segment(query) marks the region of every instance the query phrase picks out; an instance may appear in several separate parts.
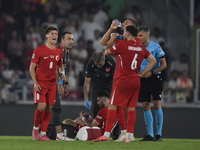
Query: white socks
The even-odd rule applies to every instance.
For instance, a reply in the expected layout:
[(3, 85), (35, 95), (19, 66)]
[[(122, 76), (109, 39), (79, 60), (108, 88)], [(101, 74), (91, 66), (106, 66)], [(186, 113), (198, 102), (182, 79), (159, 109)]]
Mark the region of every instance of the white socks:
[(110, 137), (110, 132), (105, 132), (103, 136), (107, 138)]

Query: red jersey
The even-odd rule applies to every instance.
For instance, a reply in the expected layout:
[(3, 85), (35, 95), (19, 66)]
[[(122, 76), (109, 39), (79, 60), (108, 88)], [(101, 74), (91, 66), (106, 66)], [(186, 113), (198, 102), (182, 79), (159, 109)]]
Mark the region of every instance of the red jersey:
[[(101, 108), (97, 114), (97, 116), (95, 118), (96, 121), (100, 123), (98, 127), (102, 129), (102, 133), (101, 134), (103, 135), (105, 131), (106, 123), (108, 108), (109, 107), (104, 107), (106, 108)], [(117, 122), (117, 118), (114, 124), (114, 126)]]
[[(115, 71), (113, 77), (113, 79), (117, 79), (119, 77), (120, 63), (120, 59), (121, 59), (119, 55), (117, 55), (116, 58), (116, 62)], [(135, 39), (138, 44), (142, 45), (141, 40), (137, 37), (135, 37)], [(122, 41), (120, 39), (116, 39), (115, 42), (116, 45), (119, 41)]]
[(37, 64), (36, 75), (36, 79), (45, 82), (56, 82), (56, 72), (57, 66), (59, 66), (63, 65), (62, 56), (62, 54), (61, 50), (55, 47), (54, 49), (49, 49), (45, 44), (43, 45), (38, 47), (34, 50), (31, 61), (32, 62), (36, 64)]
[(120, 61), (118, 63), (120, 64), (120, 68), (118, 76), (133, 76), (137, 75), (138, 77), (138, 71), (139, 73), (140, 66), (144, 58), (147, 58), (150, 54), (146, 48), (140, 44), (135, 41), (131, 40), (129, 41), (121, 40), (114, 46), (110, 48), (111, 51), (113, 55), (117, 55), (118, 53)]
[(105, 130), (107, 115), (108, 107), (107, 107), (100, 109), (99, 112), (98, 112), (96, 117), (95, 118), (96, 121), (100, 123), (98, 127), (100, 127), (104, 133), (105, 131)]

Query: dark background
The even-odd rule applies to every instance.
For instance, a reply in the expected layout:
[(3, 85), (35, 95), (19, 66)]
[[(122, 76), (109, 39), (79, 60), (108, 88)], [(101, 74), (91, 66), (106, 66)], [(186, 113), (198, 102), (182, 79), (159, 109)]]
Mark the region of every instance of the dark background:
[[(200, 112), (200, 108), (163, 108), (164, 117), (163, 132), (163, 138), (179, 138), (196, 139), (200, 139), (200, 118), (199, 116)], [(19, 136), (31, 136), (31, 133), (33, 124), (34, 112), (37, 106), (29, 105), (17, 105), (13, 106), (0, 106), (0, 135)], [(143, 112), (141, 107), (136, 107), (136, 117), (135, 130), (134, 134), (136, 138), (142, 138), (146, 133), (146, 128), (144, 123)], [(62, 110), (61, 119), (69, 118), (74, 119), (78, 116), (80, 111), (85, 110), (84, 106), (62, 106)], [(154, 123), (154, 133), (156, 133), (155, 122)], [(154, 109), (152, 109), (153, 115), (154, 113)]]

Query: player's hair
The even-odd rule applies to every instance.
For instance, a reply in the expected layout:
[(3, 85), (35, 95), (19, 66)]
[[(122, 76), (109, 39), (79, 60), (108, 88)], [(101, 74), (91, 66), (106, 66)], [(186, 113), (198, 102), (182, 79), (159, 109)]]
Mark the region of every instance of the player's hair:
[(92, 57), (93, 61), (95, 62), (99, 62), (103, 60), (104, 60), (105, 56), (103, 52), (104, 51), (98, 51), (94, 52), (94, 53)]
[(146, 26), (142, 26), (138, 28), (138, 32), (142, 31), (150, 35), (150, 29)]
[(47, 35), (50, 31), (55, 30), (58, 32), (60, 31), (54, 26), (48, 26), (45, 30), (45, 32)]
[(66, 31), (62, 33), (61, 38), (62, 39), (64, 40), (66, 34), (70, 34), (71, 36), (72, 33), (68, 31)]
[(138, 27), (138, 23), (134, 20), (129, 18), (129, 19), (126, 20), (130, 20), (135, 27)]
[(137, 37), (138, 29), (136, 27), (131, 25), (132, 26), (126, 26), (126, 31), (130, 33), (131, 35), (135, 37), (136, 35)]
[(110, 99), (110, 94), (109, 96), (108, 92), (104, 91), (100, 91), (97, 95), (97, 97), (105, 97), (109, 99)]

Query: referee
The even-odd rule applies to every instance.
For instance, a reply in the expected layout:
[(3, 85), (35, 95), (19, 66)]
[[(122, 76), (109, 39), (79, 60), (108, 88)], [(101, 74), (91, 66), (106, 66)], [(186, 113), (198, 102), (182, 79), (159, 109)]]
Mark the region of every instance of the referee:
[(113, 79), (113, 75), (115, 70), (115, 66), (116, 64), (112, 56), (105, 56), (103, 52), (101, 51), (96, 51), (88, 62), (86, 68), (85, 73), (84, 92), (84, 104), (86, 109), (91, 110), (91, 108), (90, 104), (88, 100), (89, 96), (89, 92), (90, 94), (90, 99), (92, 103), (92, 110), (93, 118), (95, 118), (100, 108), (97, 104), (97, 94), (101, 91), (107, 91), (109, 94), (110, 96), (111, 92)]
[[(143, 26), (138, 28), (138, 36), (140, 39), (144, 47), (153, 55), (157, 62), (157, 64), (153, 67), (151, 71), (146, 73), (144, 77), (145, 78), (141, 78), (141, 84), (139, 96), (138, 101), (143, 103), (142, 104), (144, 113), (144, 118), (147, 129), (148, 135), (143, 138), (142, 141), (154, 141), (154, 140), (158, 141), (162, 141), (162, 132), (163, 118), (163, 114), (161, 104), (161, 95), (163, 87), (162, 86), (162, 82), (161, 71), (165, 69), (167, 66), (165, 58), (165, 54), (164, 52), (158, 44), (154, 42), (149, 40), (150, 30), (148, 27)], [(153, 98), (153, 103), (156, 114), (155, 120), (156, 120), (157, 133), (155, 138), (154, 139), (153, 124), (153, 118), (151, 110), (151, 95)], [(141, 72), (147, 66), (148, 62), (144, 59), (141, 65)]]
[[(63, 96), (68, 94), (69, 90), (69, 82), (62, 83), (62, 79), (61, 82), (59, 79), (59, 81), (56, 88), (56, 101), (55, 105), (52, 106), (52, 114), (53, 120), (55, 127), (57, 133), (56, 140), (67, 141), (71, 141), (75, 139), (71, 139), (65, 136), (64, 135), (62, 131), (61, 124), (60, 113), (61, 115), (61, 103), (60, 101)], [(65, 73), (66, 75), (67, 65), (69, 62), (69, 57), (70, 59), (69, 53), (69, 49), (72, 48), (73, 44), (73, 38), (74, 40), (73, 33), (65, 31), (67, 32), (63, 32), (61, 36), (61, 44), (57, 47), (62, 50), (63, 56), (63, 66), (65, 70)], [(57, 76), (58, 78), (58, 75)], [(66, 76), (67, 78), (67, 75)], [(67, 80), (68, 82), (68, 79)]]

